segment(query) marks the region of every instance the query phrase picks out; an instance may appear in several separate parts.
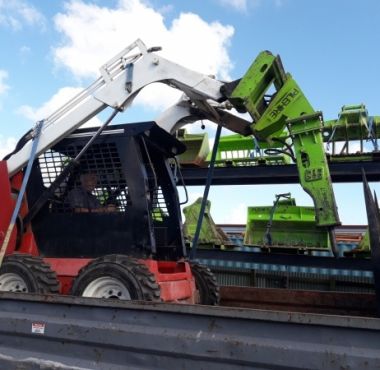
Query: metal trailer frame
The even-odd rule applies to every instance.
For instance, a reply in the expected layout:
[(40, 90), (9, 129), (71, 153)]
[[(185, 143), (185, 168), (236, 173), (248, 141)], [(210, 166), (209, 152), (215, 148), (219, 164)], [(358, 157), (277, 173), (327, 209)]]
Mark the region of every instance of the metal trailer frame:
[(102, 300), (76, 297), (28, 295), (19, 293), (0, 293), (0, 369), (39, 369), (43, 368), (66, 369), (209, 369), (331, 369), (374, 369), (380, 367), (380, 319), (346, 316), (339, 316), (203, 306)]
[[(351, 162), (329, 163), (332, 182), (362, 182), (363, 186), (371, 243), (371, 258), (360, 259), (354, 258), (321, 257), (304, 255), (256, 253), (239, 251), (211, 250), (205, 249), (198, 251), (197, 258), (202, 259), (216, 259), (230, 261), (277, 264), (293, 266), (300, 266), (367, 271), (373, 271), (377, 299), (378, 315), (380, 316), (380, 217), (376, 193), (373, 197), (367, 181), (377, 181), (380, 177), (380, 169), (376, 160), (369, 162)], [(295, 165), (272, 165), (268, 166), (220, 167), (214, 170), (212, 182), (208, 181), (208, 186), (214, 185), (279, 184), (299, 182), (299, 178)], [(185, 183), (190, 186), (204, 184), (208, 168), (184, 168), (182, 172)]]
[[(213, 174), (212, 185), (246, 185), (279, 184), (299, 184), (299, 177), (295, 163), (285, 165), (269, 165), (229, 167), (216, 167)], [(330, 172), (333, 183), (362, 182), (362, 170), (364, 169), (368, 182), (380, 181), (380, 167), (378, 161), (358, 162), (353, 161), (351, 162), (329, 163)], [(181, 169), (184, 180), (187, 186), (195, 186), (204, 185), (207, 177), (208, 168), (185, 167)]]

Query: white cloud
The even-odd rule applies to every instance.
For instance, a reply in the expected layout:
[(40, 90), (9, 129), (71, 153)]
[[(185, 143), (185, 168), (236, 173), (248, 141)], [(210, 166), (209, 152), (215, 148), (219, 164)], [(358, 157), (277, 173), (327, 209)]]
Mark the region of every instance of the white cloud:
[(20, 107), (18, 112), (27, 118), (35, 122), (39, 120), (47, 118), (48, 116), (77, 94), (83, 89), (77, 88), (67, 87), (62, 88), (46, 102), (39, 107), (38, 108), (34, 108), (30, 106), (26, 105)]
[[(99, 73), (98, 69), (114, 55), (138, 38), (142, 39), (148, 47), (155, 46), (162, 46), (163, 50), (160, 55), (194, 70), (207, 74), (211, 74), (223, 79), (229, 79), (232, 63), (228, 54), (228, 47), (234, 31), (233, 27), (216, 22), (208, 23), (194, 13), (182, 13), (167, 26), (162, 12), (158, 11), (139, 0), (120, 0), (116, 8), (103, 7), (79, 1), (73, 1), (66, 3), (64, 12), (56, 15), (55, 20), (56, 29), (63, 34), (63, 44), (53, 50), (55, 61), (58, 66), (62, 66), (68, 69), (78, 78), (96, 78)], [(152, 109), (161, 110), (177, 101), (181, 94), (161, 85), (153, 85), (143, 90), (135, 102)]]
[[(34, 122), (41, 120), (46, 118), (76, 95), (84, 89), (81, 88), (65, 87), (62, 88), (46, 102), (39, 107), (35, 108), (27, 105), (22, 106), (18, 109), (18, 113), (19, 113)], [(95, 116), (82, 127), (99, 126), (100, 124), (100, 120)]]
[(166, 4), (168, 5), (164, 5), (157, 9), (158, 12), (163, 15), (165, 14), (169, 14), (170, 13), (174, 10), (174, 6), (171, 4)]
[(22, 0), (0, 0), (0, 25), (5, 27), (10, 28), (16, 31), (22, 29), (24, 25), (34, 26), (38, 26), (44, 29), (45, 25), (45, 17), (33, 6)]
[(220, 0), (220, 3), (225, 6), (231, 7), (236, 10), (238, 11), (245, 12), (247, 9), (247, 0)]
[(4, 156), (8, 154), (13, 151), (15, 147), (17, 142), (16, 138), (12, 137), (5, 137), (2, 135), (0, 135), (0, 160), (4, 158)]
[[(249, 9), (254, 9), (259, 7), (263, 2), (262, 0), (217, 0), (221, 5), (230, 9), (237, 11), (241, 13), (247, 13)], [(280, 7), (282, 4), (282, 0), (273, 0), (275, 4), (276, 7)]]
[(4, 70), (0, 70), (0, 95), (4, 94), (9, 88), (5, 81), (8, 77), (8, 73)]

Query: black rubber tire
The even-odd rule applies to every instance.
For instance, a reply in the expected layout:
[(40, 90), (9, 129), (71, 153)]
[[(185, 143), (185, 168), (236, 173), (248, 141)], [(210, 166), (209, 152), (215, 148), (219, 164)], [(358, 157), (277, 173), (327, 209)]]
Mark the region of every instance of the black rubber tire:
[(20, 276), (24, 281), (28, 289), (28, 293), (57, 294), (59, 293), (59, 282), (55, 273), (51, 268), (49, 264), (45, 263), (41, 257), (15, 253), (11, 255), (6, 256), (0, 269), (0, 275), (7, 273), (12, 273)]
[(220, 297), (219, 286), (216, 280), (215, 276), (208, 267), (198, 263), (192, 262), (190, 264), (193, 276), (194, 276), (196, 287), (199, 292), (199, 303), (203, 305), (218, 305), (220, 301)]
[(128, 290), (132, 300), (154, 301), (156, 302), (161, 301), (160, 288), (156, 281), (155, 277), (145, 265), (134, 258), (124, 255), (113, 254), (100, 257), (94, 260), (80, 270), (72, 285), (71, 294), (77, 296), (82, 296), (87, 286), (96, 279), (107, 276), (116, 279), (124, 284)]

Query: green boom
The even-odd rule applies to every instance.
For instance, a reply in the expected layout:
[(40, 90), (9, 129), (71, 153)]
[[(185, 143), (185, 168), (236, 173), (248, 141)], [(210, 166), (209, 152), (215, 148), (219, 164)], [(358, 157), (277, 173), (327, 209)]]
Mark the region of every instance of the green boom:
[(271, 142), (283, 136), (283, 132), (286, 127), (289, 135), (293, 142), (301, 186), (313, 198), (315, 209), (317, 226), (333, 227), (340, 224), (326, 157), (324, 149), (322, 136), (323, 124), (322, 114), (314, 110), (295, 81), (289, 73), (285, 73), (279, 56), (275, 56), (264, 50), (256, 59), (247, 72), (234, 89), (229, 97), (230, 101), (239, 112), (248, 112), (253, 120), (251, 128), (253, 133), (259, 140)]

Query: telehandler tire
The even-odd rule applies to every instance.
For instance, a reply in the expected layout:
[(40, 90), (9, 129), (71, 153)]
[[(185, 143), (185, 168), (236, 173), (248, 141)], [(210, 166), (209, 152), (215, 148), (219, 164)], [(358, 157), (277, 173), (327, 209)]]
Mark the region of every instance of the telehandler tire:
[(29, 293), (55, 294), (59, 294), (59, 283), (56, 274), (47, 263), (45, 263), (41, 257), (24, 254), (13, 254), (5, 257), (2, 265), (0, 269), (0, 291), (20, 292)]
[(160, 288), (154, 276), (145, 265), (134, 258), (129, 257), (125, 255), (116, 255), (107, 255), (94, 260), (80, 270), (78, 275), (72, 284), (71, 294), (77, 296), (112, 299), (129, 300), (161, 301), (160, 294)]
[(206, 305), (218, 305), (220, 301), (219, 287), (216, 280), (215, 276), (208, 267), (198, 263), (192, 262), (190, 264), (193, 276), (194, 274), (196, 288), (198, 289), (199, 293), (199, 304)]

